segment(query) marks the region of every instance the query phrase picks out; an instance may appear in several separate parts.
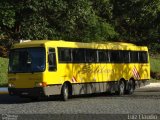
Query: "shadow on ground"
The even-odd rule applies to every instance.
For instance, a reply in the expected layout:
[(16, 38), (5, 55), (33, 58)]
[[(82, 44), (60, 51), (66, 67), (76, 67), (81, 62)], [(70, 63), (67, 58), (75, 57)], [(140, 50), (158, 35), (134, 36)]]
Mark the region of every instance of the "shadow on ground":
[[(126, 95), (120, 96), (116, 95), (113, 93), (114, 94), (106, 93), (93, 94), (85, 95), (79, 95), (73, 96), (68, 100), (78, 101), (76, 100), (89, 99), (119, 99), (123, 100), (124, 98), (124, 100), (129, 99), (127, 100), (138, 99), (160, 99), (160, 88), (139, 88), (141, 89), (137, 89), (134, 93), (135, 94), (130, 95)], [(62, 101), (60, 96), (54, 96), (42, 98), (40, 98), (36, 101), (32, 101), (31, 99), (27, 98), (22, 98), (15, 96), (11, 96), (7, 94), (1, 94), (0, 97), (0, 104), (23, 104), (33, 102), (50, 101), (54, 101), (63, 102), (65, 101)]]
[[(49, 101), (55, 101), (64, 102), (61, 98), (61, 96), (55, 96), (39, 98), (38, 100), (34, 101), (28, 98), (23, 98), (16, 96), (11, 96), (7, 94), (1, 94), (0, 97), (0, 104), (23, 104), (33, 102)], [(116, 99), (118, 97), (122, 97), (114, 94), (104, 93), (100, 93), (98, 94), (93, 94), (81, 95), (77, 95), (71, 96), (69, 100), (75, 100), (75, 101), (79, 99), (97, 99), (110, 98), (114, 98)]]

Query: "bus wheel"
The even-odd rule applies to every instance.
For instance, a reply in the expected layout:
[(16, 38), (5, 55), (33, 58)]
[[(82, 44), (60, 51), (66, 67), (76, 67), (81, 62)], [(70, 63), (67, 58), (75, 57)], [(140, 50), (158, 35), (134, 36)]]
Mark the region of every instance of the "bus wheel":
[(62, 86), (61, 95), (63, 101), (67, 101), (69, 97), (69, 91), (68, 86), (69, 85), (65, 84)]
[(125, 84), (123, 80), (120, 80), (118, 84), (118, 91), (116, 91), (116, 94), (119, 95), (124, 95), (125, 88)]
[(135, 89), (135, 84), (133, 80), (129, 80), (128, 85), (126, 92), (126, 94), (133, 94)]

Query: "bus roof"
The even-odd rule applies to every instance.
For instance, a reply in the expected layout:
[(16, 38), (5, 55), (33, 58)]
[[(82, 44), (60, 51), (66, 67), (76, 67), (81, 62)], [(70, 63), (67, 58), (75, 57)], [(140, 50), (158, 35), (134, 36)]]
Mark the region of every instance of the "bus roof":
[(125, 50), (143, 50), (147, 51), (148, 50), (146, 46), (138, 46), (134, 44), (130, 43), (118, 42), (109, 42), (99, 43), (93, 42), (89, 43), (79, 42), (74, 42), (59, 40), (33, 40), (33, 41), (18, 43), (14, 44), (11, 49), (21, 48), (34, 47), (45, 47), (43, 46), (52, 47), (62, 47), (79, 48), (90, 48), (95, 49), (93, 48), (104, 49), (113, 49), (118, 50), (116, 49)]

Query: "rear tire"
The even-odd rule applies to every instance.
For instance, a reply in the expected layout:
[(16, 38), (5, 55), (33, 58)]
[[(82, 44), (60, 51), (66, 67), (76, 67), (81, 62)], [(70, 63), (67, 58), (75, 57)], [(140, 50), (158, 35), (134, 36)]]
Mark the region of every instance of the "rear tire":
[(120, 80), (118, 84), (118, 91), (116, 91), (116, 94), (119, 95), (124, 95), (125, 88), (125, 84), (123, 80)]
[(61, 95), (63, 101), (67, 101), (69, 97), (69, 91), (68, 86), (69, 85), (65, 84), (62, 86)]

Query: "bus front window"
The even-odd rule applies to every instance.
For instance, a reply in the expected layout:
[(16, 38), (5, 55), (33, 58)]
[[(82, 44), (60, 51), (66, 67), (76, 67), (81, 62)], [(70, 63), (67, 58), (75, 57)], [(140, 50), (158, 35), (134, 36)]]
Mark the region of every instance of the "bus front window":
[(43, 72), (45, 69), (45, 49), (43, 48), (25, 48), (21, 49), (15, 49), (11, 50), (9, 60), (9, 72), (11, 73), (15, 73), (19, 72), (21, 73), (38, 72)]

